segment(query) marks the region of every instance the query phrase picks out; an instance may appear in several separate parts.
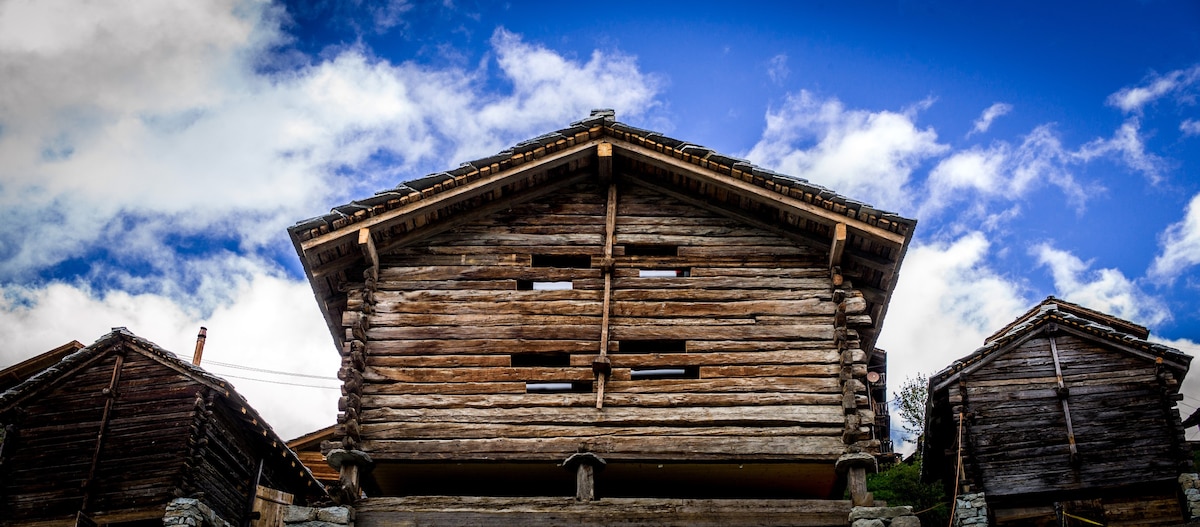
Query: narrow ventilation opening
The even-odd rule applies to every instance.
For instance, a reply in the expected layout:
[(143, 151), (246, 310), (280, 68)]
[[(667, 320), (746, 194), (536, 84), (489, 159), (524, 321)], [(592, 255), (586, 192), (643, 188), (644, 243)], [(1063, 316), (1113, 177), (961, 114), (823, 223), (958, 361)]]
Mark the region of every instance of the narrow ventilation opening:
[(639, 269), (639, 277), (691, 277), (691, 268), (675, 268), (673, 269)]
[(591, 268), (591, 256), (585, 255), (554, 255), (534, 254), (532, 257), (532, 267), (538, 267), (561, 268)]
[(618, 351), (622, 353), (682, 353), (686, 352), (686, 340), (622, 340), (618, 342)]
[(686, 367), (661, 367), (633, 368), (631, 371), (631, 380), (637, 380), (686, 379), (699, 379), (699, 367), (693, 366)]
[(592, 381), (573, 381), (569, 382), (526, 382), (526, 393), (531, 394), (566, 393), (588, 393), (592, 392)]
[(672, 245), (624, 245), (625, 256), (678, 256), (678, 246)]
[(523, 353), (510, 355), (511, 367), (570, 367), (570, 354), (565, 352), (546, 352), (544, 353)]
[(545, 281), (517, 280), (517, 290), (573, 290), (573, 283), (570, 281)]

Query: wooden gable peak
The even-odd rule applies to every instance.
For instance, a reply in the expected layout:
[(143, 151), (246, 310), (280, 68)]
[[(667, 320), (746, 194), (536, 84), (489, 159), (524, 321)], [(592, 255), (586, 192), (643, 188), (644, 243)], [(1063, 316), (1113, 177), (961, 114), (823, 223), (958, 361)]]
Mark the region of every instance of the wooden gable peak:
[(379, 255), (454, 227), (458, 223), (544, 196), (590, 178), (640, 185), (828, 250), (830, 270), (852, 282), (867, 297), (875, 324), (864, 333), (864, 341), (873, 345), (917, 221), (877, 209), (800, 178), (780, 174), (708, 148), (621, 123), (611, 110), (599, 110), (563, 129), (530, 139), (492, 156), (462, 163), (458, 168), (422, 177), (335, 208), (328, 214), (302, 221), (289, 228), (289, 233), (335, 342), (340, 346), (344, 338), (341, 316), (346, 302), (344, 287), (364, 281), (363, 272), (379, 266)]
[(1146, 340), (1150, 334), (1144, 327), (1125, 320), (1058, 299), (1051, 296), (984, 341), (985, 345), (947, 367), (930, 378), (930, 395), (945, 390), (962, 376), (974, 371), (1027, 341), (1041, 334), (1063, 332), (1110, 347), (1146, 360), (1158, 362), (1176, 371), (1181, 379), (1187, 373), (1192, 357), (1172, 347)]
[[(324, 488), (301, 462), (297, 456), (270, 426), (228, 382), (185, 360), (152, 342), (134, 334), (124, 327), (116, 327), (89, 346), (78, 348), (73, 348), (56, 362), (27, 378), (22, 382), (0, 393), (0, 415), (11, 410), (30, 398), (46, 392), (65, 382), (81, 369), (111, 353), (139, 353), (213, 390), (242, 417), (242, 426), (247, 430), (247, 435), (262, 444), (265, 450), (276, 454), (298, 469), (294, 476), (302, 481), (317, 494), (324, 493)], [(61, 347), (48, 353), (58, 352)]]

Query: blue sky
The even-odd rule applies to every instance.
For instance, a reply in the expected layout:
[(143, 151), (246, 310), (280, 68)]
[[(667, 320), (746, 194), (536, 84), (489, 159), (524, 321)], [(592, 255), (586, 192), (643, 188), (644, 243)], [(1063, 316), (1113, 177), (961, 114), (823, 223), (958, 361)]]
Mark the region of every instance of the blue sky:
[[(572, 5), (537, 2), (349, 2), (171, 1), (109, 7), (61, 0), (7, 0), (0, 3), (0, 262), (0, 368), (74, 339), (89, 343), (114, 326), (125, 326), (169, 349), (187, 354), (199, 326), (207, 325), (210, 370), (229, 377), (284, 436), (296, 436), (334, 421), (337, 358), (285, 232), (286, 226), (355, 199), (564, 126), (598, 107), (614, 107), (620, 120), (734, 155), (920, 220), (879, 344), (890, 351), (892, 385), (916, 373), (934, 371), (981, 345), (982, 338), (1050, 294), (1148, 325), (1154, 337), (1190, 353), (1200, 352), (1200, 8), (1189, 2), (1106, 2), (1090, 9), (1030, 2), (709, 3), (623, 2)], [(1200, 406), (1200, 375), (1186, 382), (1185, 412)]]

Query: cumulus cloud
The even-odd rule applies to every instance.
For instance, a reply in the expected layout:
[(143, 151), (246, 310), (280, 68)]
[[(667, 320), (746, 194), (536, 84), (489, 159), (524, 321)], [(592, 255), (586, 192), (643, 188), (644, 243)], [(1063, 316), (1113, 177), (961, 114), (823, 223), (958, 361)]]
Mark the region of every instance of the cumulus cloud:
[[(984, 338), (1011, 321), (1030, 307), (1019, 283), (998, 273), (988, 265), (992, 244), (982, 232), (971, 232), (951, 241), (913, 244), (908, 251), (878, 345), (889, 352), (889, 386), (894, 393), (906, 379), (922, 374), (931, 374), (982, 346)], [(909, 444), (899, 449), (910, 452), (914, 445)], [(898, 421), (892, 429), (900, 430)]]
[[(398, 174), (446, 167), (584, 117), (592, 107), (613, 106), (626, 118), (636, 118), (653, 106), (658, 81), (638, 70), (634, 57), (596, 51), (586, 62), (567, 59), (501, 28), (490, 41), (498, 69), (437, 69), (412, 63), (392, 64), (354, 46), (315, 63), (266, 74), (260, 67), (286, 39), (279, 28), (284, 15), (265, 3), (161, 1), (152, 6), (89, 6), (52, 0), (45, 2), (10, 2), (0, 5), (0, 70), (23, 80), (0, 91), (0, 181), (0, 220), (8, 227), (0, 236), (0, 279), (27, 278), (45, 268), (100, 247), (122, 246), (132, 253), (159, 249), (131, 246), (133, 242), (161, 243), (164, 230), (195, 236), (220, 235), (247, 249), (281, 242), (284, 227), (333, 205), (401, 182)], [(492, 74), (513, 83), (511, 94), (485, 93), (481, 87)], [(90, 13), (65, 15), (68, 9), (88, 9)]]
[(997, 102), (990, 106), (974, 121), (972, 130), (966, 135), (969, 136), (975, 133), (984, 133), (988, 130), (995, 119), (1009, 113), (1013, 108), (1011, 104)]
[(1127, 113), (1139, 113), (1147, 105), (1166, 95), (1173, 94), (1185, 94), (1191, 92), (1200, 82), (1200, 63), (1185, 69), (1176, 70), (1162, 75), (1151, 75), (1141, 85), (1123, 88), (1108, 97), (1107, 103)]
[(1070, 252), (1058, 249), (1047, 243), (1043, 243), (1032, 248), (1031, 253), (1038, 261), (1038, 265), (1047, 267), (1051, 272), (1058, 296), (1068, 301), (1145, 325), (1154, 326), (1170, 320), (1171, 314), (1161, 300), (1146, 293), (1133, 281), (1127, 278), (1119, 269), (1111, 268), (1091, 270), (1091, 262), (1085, 262)]
[(1147, 275), (1152, 279), (1169, 285), (1186, 270), (1200, 263), (1200, 194), (1196, 194), (1188, 204), (1183, 219), (1168, 226), (1159, 237), (1160, 253), (1154, 258)]
[(975, 205), (967, 213), (986, 217), (985, 211), (989, 200), (998, 199), (1012, 200), (1022, 197), (1045, 184), (1056, 186), (1066, 197), (1067, 202), (1079, 210), (1085, 206), (1088, 194), (1067, 168), (1072, 159), (1050, 125), (1043, 125), (1036, 128), (1015, 145), (1004, 141), (997, 141), (986, 147), (976, 146), (955, 152), (942, 160), (932, 169), (925, 183), (925, 201), (921, 204), (918, 217), (928, 217), (957, 202), (971, 200)]
[(746, 156), (755, 163), (829, 187), (840, 193), (893, 210), (908, 211), (913, 208), (908, 186), (913, 171), (923, 161), (946, 151), (949, 147), (937, 142), (937, 133), (931, 128), (919, 129), (915, 123), (915, 110), (902, 113), (887, 111), (876, 112), (848, 109), (836, 98), (821, 99), (806, 90), (797, 95), (791, 95), (780, 108), (768, 111), (766, 128), (760, 140)]

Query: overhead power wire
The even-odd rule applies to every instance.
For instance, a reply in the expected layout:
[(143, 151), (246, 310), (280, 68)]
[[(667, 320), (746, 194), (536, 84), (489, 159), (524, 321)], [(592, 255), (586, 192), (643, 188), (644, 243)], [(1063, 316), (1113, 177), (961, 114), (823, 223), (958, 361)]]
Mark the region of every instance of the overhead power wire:
[(338, 381), (336, 377), (314, 375), (266, 369), (228, 363), (213, 360), (209, 360), (205, 363), (214, 365), (262, 373), (314, 379)]
[(326, 389), (331, 390), (340, 390), (340, 387), (330, 386), (324, 386), (298, 383), (294, 383), (283, 381), (279, 381), (246, 377), (224, 374), (223, 377), (234, 379), (245, 380), (268, 383), (292, 386), (300, 387)]

